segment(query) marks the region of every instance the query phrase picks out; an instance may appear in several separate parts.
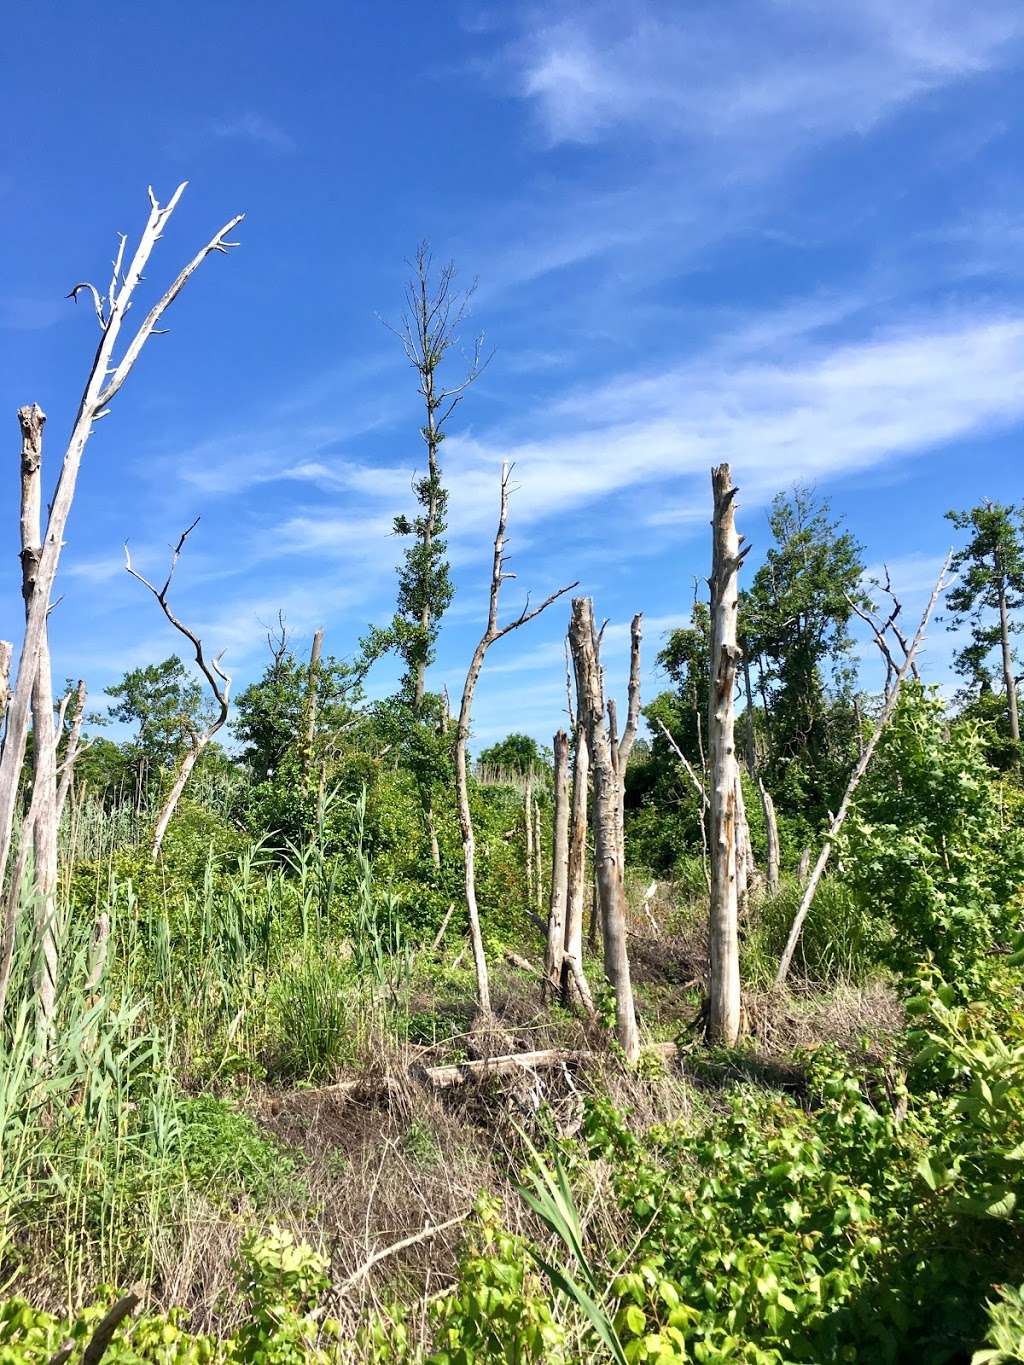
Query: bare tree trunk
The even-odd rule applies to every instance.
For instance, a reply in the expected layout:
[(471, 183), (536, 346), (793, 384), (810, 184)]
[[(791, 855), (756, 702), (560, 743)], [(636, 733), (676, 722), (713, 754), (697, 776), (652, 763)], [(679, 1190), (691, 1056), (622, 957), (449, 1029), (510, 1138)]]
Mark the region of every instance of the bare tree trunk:
[(553, 820), (552, 851), (547, 943), (542, 998), (546, 1000), (557, 994), (561, 982), (566, 935), (570, 809), (568, 774), (569, 739), (565, 731), (559, 730), (554, 737)]
[(75, 708), (72, 717), (72, 722), (64, 757), (60, 767), (60, 782), (57, 790), (56, 809), (56, 822), (59, 827), (66, 800), (72, 786), (75, 765), (78, 756), (87, 692), (84, 680), (79, 680), (76, 691)]
[(458, 808), (464, 855), (465, 892), (477, 987), (477, 1002), (480, 1015), (486, 1020), (492, 1015), (489, 987), (489, 977), (480, 924), (475, 881), (475, 841), (469, 797), (467, 751), (474, 693), (487, 651), (494, 642), (533, 619), (576, 584), (561, 588), (532, 610), (525, 606), (519, 616), (503, 627), (497, 625), (501, 585), (511, 575), (506, 571), (504, 549), (508, 518), (510, 467), (503, 463), (501, 474), (500, 509), (493, 554), (487, 626), (472, 656), (464, 687), (456, 735), (455, 755)]
[(726, 463), (712, 470), (714, 501), (711, 594), (712, 630), (710, 672), (709, 739), (711, 889), (710, 912), (710, 983), (707, 1031), (712, 1042), (735, 1045), (741, 1028), (741, 987), (739, 967), (737, 849), (737, 767), (734, 730), (734, 693), (739, 650), (737, 644), (738, 573), (744, 553), (736, 530), (734, 501), (737, 490), (732, 483), (730, 467)]
[(618, 834), (619, 784), (605, 717), (603, 688), (592, 602), (587, 598), (573, 599), (569, 636), (575, 668), (580, 719), (585, 723), (593, 770), (594, 790), (595, 872), (599, 895), (604, 943), (605, 972), (616, 996), (617, 1039), (628, 1061), (635, 1061), (640, 1049), (627, 947), (625, 895)]
[[(37, 668), (31, 696), (33, 743), (33, 789), (40, 793), (31, 829), (23, 829), (23, 839), (33, 839), (34, 949), (33, 984), (36, 1008), (36, 1052), (41, 1059), (49, 1052), (56, 997), (58, 958), (56, 913), (57, 863), (57, 792), (55, 755), (57, 738), (54, 727), (52, 686), (47, 627), (45, 621), (39, 644)], [(42, 536), (41, 519), (41, 469), (43, 429), (47, 418), (40, 407), (34, 404), (18, 410), (22, 438), (21, 457), (21, 543), (22, 589), (28, 623), (37, 589)]]
[(543, 909), (544, 872), (543, 867), (543, 844), (541, 827), (539, 803), (535, 794), (532, 801), (530, 814), (533, 822), (533, 842), (535, 863), (534, 902), (536, 911), (539, 915)]
[(833, 845), (845, 821), (857, 788), (869, 765), (878, 743), (895, 711), (903, 681), (912, 668), (935, 604), (946, 586), (945, 579), (952, 555), (952, 550), (944, 562), (914, 638), (886, 698), (882, 714), (851, 776), (838, 811), (832, 821), (815, 866), (807, 883), (784, 949), (774, 983), (779, 989), (785, 982), (804, 922), (829, 859)]
[(753, 865), (753, 859), (741, 775), (737, 764), (736, 787), (736, 854), (737, 900), (738, 915), (742, 918), (747, 912)]
[(3, 734), (6, 724), (7, 709), (10, 697), (9, 680), (13, 654), (13, 645), (10, 641), (0, 640), (0, 752), (2, 752)]
[(640, 711), (640, 649), (642, 634), (643, 613), (636, 613), (631, 622), (631, 648), (626, 725), (616, 750), (616, 766), (619, 788), (617, 817), (619, 846), (619, 860), (624, 876), (626, 867), (624, 818), (625, 800), (625, 775), (638, 731)]
[(780, 878), (780, 846), (777, 819), (773, 800), (762, 778), (758, 775), (757, 782), (764, 816), (767, 842), (767, 883), (769, 892), (774, 895), (778, 891)]
[(158, 858), (167, 827), (189, 778), (201, 754), (228, 719), (231, 678), (221, 667), (221, 653), (208, 660), (200, 637), (179, 619), (169, 604), (168, 595), (178, 561), (187, 539), (199, 521), (198, 517), (181, 535), (174, 549), (168, 575), (159, 589), (133, 568), (127, 545), (125, 546), (126, 570), (152, 593), (169, 623), (191, 643), (196, 663), (207, 682), (218, 708), (216, 716), (205, 730), (192, 735), (190, 746), (180, 761), (174, 781), (156, 821), (151, 852), (154, 861)]
[(313, 636), (307, 675), (306, 695), (304, 704), (303, 749), (303, 764), (307, 784), (312, 785), (312, 781), (315, 758), (315, 748), (318, 702), (318, 690), (323, 638), (323, 627), (316, 630)]
[(92, 284), (79, 284), (71, 291), (74, 298), (84, 291), (92, 296), (102, 335), (88, 375), (52, 501), (37, 574), (37, 584), (27, 622), (13, 697), (9, 708), (6, 739), (0, 765), (0, 882), (8, 866), (20, 775), (26, 751), (30, 705), (53, 587), (83, 454), (96, 421), (102, 417), (126, 381), (145, 344), (194, 271), (211, 252), (226, 252), (233, 244), (225, 239), (243, 215), (231, 219), (187, 264), (143, 320), (118, 361), (114, 355), (124, 318), (152, 251), (185, 188), (183, 183), (166, 206), (160, 206), (150, 190), (151, 211), (140, 241), (128, 268), (122, 273), (125, 242), (122, 238), (106, 300)]
[(527, 771), (523, 802), (523, 810), (525, 841), (526, 901), (527, 912), (533, 911), (535, 895), (534, 827), (533, 822), (533, 775), (532, 768)]
[(1009, 620), (1005, 577), (999, 569), (998, 600), (1002, 665), (1007, 699), (1007, 707), (1010, 737), (1014, 743), (1018, 743), (1020, 738), (1017, 691), (1013, 667), (1012, 653), (1009, 630)]
[(583, 972), (583, 925), (586, 888), (586, 853), (588, 818), (589, 753), (583, 721), (578, 718), (575, 729), (571, 819), (567, 860), (567, 893), (565, 939), (565, 955), (561, 976), (562, 1003), (568, 1008), (571, 997), (571, 976), (578, 983), (583, 980), (583, 1003), (589, 1014), (594, 1010)]

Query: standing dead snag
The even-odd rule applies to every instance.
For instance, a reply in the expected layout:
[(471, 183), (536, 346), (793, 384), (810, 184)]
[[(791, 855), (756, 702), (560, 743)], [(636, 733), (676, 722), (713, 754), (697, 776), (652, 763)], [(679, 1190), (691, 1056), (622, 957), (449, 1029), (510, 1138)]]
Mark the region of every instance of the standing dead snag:
[(231, 678), (220, 666), (221, 653), (208, 661), (201, 639), (175, 615), (167, 598), (179, 557), (189, 535), (199, 521), (199, 517), (182, 533), (174, 549), (167, 577), (159, 589), (132, 567), (127, 543), (125, 547), (126, 570), (153, 594), (170, 624), (190, 641), (193, 647), (196, 664), (206, 679), (218, 708), (214, 720), (204, 729), (191, 732), (189, 748), (180, 761), (175, 778), (156, 822), (151, 853), (154, 860), (158, 857), (167, 827), (194, 766), (209, 743), (226, 722), (228, 716)]
[(575, 724), (572, 800), (567, 866), (565, 949), (561, 972), (561, 998), (564, 1006), (568, 1008), (571, 998), (571, 983), (575, 984), (586, 1012), (593, 1018), (594, 1009), (583, 968), (583, 924), (586, 889), (586, 855), (588, 823), (589, 754), (583, 717), (577, 717)]
[(592, 601), (588, 598), (573, 599), (569, 636), (576, 674), (579, 715), (585, 726), (593, 770), (595, 845), (595, 873), (602, 918), (605, 972), (616, 996), (616, 1036), (628, 1061), (634, 1061), (639, 1054), (640, 1044), (634, 1004), (626, 937), (626, 907), (619, 839), (619, 777), (606, 718), (598, 636), (595, 628)]
[(569, 803), (568, 770), (569, 739), (566, 732), (560, 729), (554, 737), (553, 816), (552, 857), (547, 941), (542, 998), (546, 1000), (558, 992), (565, 948), (566, 914), (568, 887)]
[(739, 1036), (741, 1021), (741, 993), (738, 934), (737, 797), (738, 775), (734, 727), (734, 693), (740, 652), (737, 644), (738, 570), (749, 547), (742, 549), (735, 523), (735, 488), (728, 463), (711, 470), (714, 500), (712, 573), (710, 578), (712, 615), (709, 706), (710, 840), (711, 874), (710, 921), (710, 973), (707, 1033), (712, 1041), (732, 1046)]
[(520, 615), (503, 627), (497, 625), (501, 583), (516, 576), (506, 570), (504, 549), (508, 518), (510, 466), (504, 462), (501, 470), (500, 509), (494, 545), (487, 625), (472, 657), (464, 686), (456, 735), (455, 749), (458, 808), (464, 855), (465, 887), (471, 944), (477, 983), (477, 1001), (480, 1014), (487, 1020), (491, 1014), (488, 971), (480, 926), (475, 881), (475, 841), (469, 799), (467, 750), (474, 693), (487, 651), (493, 643), (532, 620), (577, 584), (561, 587), (535, 608), (529, 610), (529, 596)]
[(858, 786), (865, 773), (882, 735), (895, 711), (903, 681), (912, 668), (937, 600), (947, 586), (946, 577), (952, 558), (952, 551), (945, 560), (917, 630), (892, 683), (888, 688), (881, 716), (851, 776), (838, 811), (832, 821), (816, 863), (807, 882), (782, 955), (774, 984), (777, 989), (784, 985), (806, 916), (826, 867), (835, 841), (846, 819)]
[(12, 701), (9, 708), (6, 740), (0, 763), (0, 882), (6, 870), (9, 858), (20, 775), (25, 756), (31, 698), (53, 588), (83, 454), (96, 421), (108, 414), (109, 405), (125, 383), (145, 344), (196, 269), (211, 252), (225, 252), (235, 244), (226, 239), (243, 215), (234, 216), (186, 265), (143, 320), (118, 361), (114, 355), (123, 322), (147, 262), (186, 186), (181, 184), (165, 207), (159, 204), (150, 188), (150, 215), (130, 264), (124, 269), (125, 241), (122, 237), (106, 298), (91, 284), (78, 284), (71, 292), (72, 298), (85, 291), (92, 298), (101, 333), (81, 399), (51, 505), (36, 576), (36, 589), (29, 612)]
[(619, 786), (618, 805), (617, 813), (620, 867), (625, 871), (625, 841), (624, 820), (625, 798), (625, 774), (638, 732), (640, 713), (640, 649), (642, 634), (643, 613), (637, 613), (632, 619), (630, 633), (631, 645), (626, 724), (614, 754)]
[[(33, 744), (33, 793), (38, 792), (32, 825), (23, 827), (22, 840), (32, 842), (34, 926), (33, 987), (36, 1005), (37, 1055), (47, 1054), (55, 1005), (58, 951), (56, 917), (57, 860), (56, 751), (48, 628), (44, 621), (31, 697)], [(20, 530), (23, 597), (27, 624), (38, 587), (42, 535), (41, 520), (42, 441), (46, 415), (36, 403), (18, 410), (21, 433), (21, 489)]]

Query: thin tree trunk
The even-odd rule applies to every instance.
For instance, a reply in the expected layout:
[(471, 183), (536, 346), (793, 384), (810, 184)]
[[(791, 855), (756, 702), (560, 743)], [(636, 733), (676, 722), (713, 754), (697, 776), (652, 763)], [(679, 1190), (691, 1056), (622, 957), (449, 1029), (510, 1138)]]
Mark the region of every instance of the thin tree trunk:
[(618, 778), (606, 722), (602, 680), (591, 599), (579, 598), (573, 600), (569, 635), (575, 667), (580, 717), (586, 725), (594, 782), (595, 872), (600, 901), (606, 975), (616, 995), (616, 1036), (626, 1058), (633, 1062), (639, 1054), (640, 1044), (632, 988), (626, 936), (626, 906), (618, 834)]
[(544, 882), (543, 861), (543, 844), (541, 827), (539, 803), (535, 795), (532, 802), (533, 840), (535, 864), (534, 901), (536, 911), (539, 915), (543, 909)]
[(1010, 738), (1015, 743), (1019, 742), (1020, 736), (1016, 682), (1014, 674), (1009, 628), (1009, 620), (1005, 577), (1000, 571), (998, 594), (1002, 666), (1006, 691)]
[(741, 1028), (741, 993), (738, 934), (737, 825), (737, 768), (734, 728), (734, 691), (739, 652), (737, 641), (738, 572), (743, 556), (735, 524), (735, 494), (729, 466), (724, 464), (712, 470), (714, 501), (711, 594), (712, 631), (710, 668), (709, 739), (711, 889), (710, 906), (710, 982), (707, 1029), (712, 1042), (735, 1045)]
[(554, 737), (553, 816), (552, 850), (547, 942), (542, 997), (545, 1001), (557, 994), (561, 983), (566, 934), (570, 808), (568, 773), (569, 738), (565, 731), (559, 730)]
[[(47, 625), (44, 621), (31, 700), (33, 740), (33, 790), (39, 790), (39, 799), (31, 829), (23, 830), (23, 839), (32, 838), (33, 852), (34, 958), (33, 983), (36, 1008), (36, 1051), (40, 1059), (49, 1052), (56, 998), (58, 955), (56, 914), (57, 862), (57, 792), (55, 754), (57, 738), (54, 727), (52, 684)], [(21, 543), (22, 589), (28, 624), (38, 587), (38, 571), (42, 548), (41, 507), (41, 468), (43, 431), (46, 418), (40, 406), (33, 404), (17, 411), (22, 437), (21, 460)]]
[(10, 697), (9, 680), (13, 654), (13, 645), (10, 641), (0, 640), (0, 752), (2, 752), (3, 734), (6, 724), (7, 709)]
[(626, 771), (638, 732), (641, 694), (640, 689), (640, 650), (642, 634), (643, 613), (636, 613), (631, 622), (631, 648), (626, 725), (616, 751), (616, 769), (619, 786), (617, 815), (619, 846), (619, 859), (624, 875), (626, 866), (624, 817), (625, 805), (625, 783)]
[(534, 827), (533, 822), (533, 778), (532, 769), (527, 772), (523, 803), (523, 810), (525, 841), (526, 901), (527, 912), (532, 911), (535, 897)]
[(311, 784), (315, 760), (315, 746), (318, 704), (318, 689), (323, 638), (323, 627), (316, 630), (313, 636), (307, 675), (306, 695), (304, 705), (303, 748), (303, 763), (307, 785)]
[(934, 607), (945, 586), (945, 579), (952, 555), (951, 551), (945, 561), (921, 620), (920, 624), (893, 685), (887, 696), (881, 716), (851, 776), (838, 811), (832, 821), (812, 873), (807, 882), (784, 949), (774, 983), (779, 989), (785, 982), (806, 916), (812, 904), (817, 888), (824, 873), (835, 841), (845, 821), (854, 796), (881, 738), (895, 711), (903, 681), (914, 664), (914, 659), (922, 641)]
[(477, 986), (477, 1001), (479, 1013), (486, 1022), (492, 1014), (489, 986), (489, 977), (480, 924), (475, 881), (475, 841), (469, 797), (467, 751), (474, 693), (487, 651), (494, 642), (532, 620), (576, 584), (568, 585), (552, 594), (533, 610), (527, 608), (502, 628), (497, 624), (501, 585), (509, 575), (505, 568), (504, 544), (507, 530), (510, 467), (503, 463), (501, 474), (500, 510), (494, 545), (487, 625), (472, 657), (464, 686), (457, 728), (455, 745), (457, 800), (464, 855), (465, 892)]
[(72, 718), (72, 723), (63, 760), (60, 766), (60, 777), (56, 802), (56, 822), (58, 829), (65, 804), (73, 783), (74, 769), (78, 756), (87, 692), (84, 680), (79, 680), (76, 692), (75, 707)]
[(764, 815), (767, 844), (767, 883), (769, 892), (774, 895), (778, 891), (780, 878), (780, 846), (777, 819), (773, 800), (762, 778), (758, 775), (757, 784)]
[(571, 980), (583, 981), (586, 992), (582, 1002), (590, 1014), (593, 1007), (583, 974), (583, 925), (586, 888), (586, 851), (588, 824), (589, 753), (583, 721), (578, 718), (575, 729), (572, 802), (567, 865), (567, 895), (565, 937), (565, 955), (561, 976), (561, 991), (563, 1004), (568, 1007), (571, 997)]
[(180, 760), (175, 778), (155, 824), (151, 853), (154, 860), (158, 857), (167, 828), (194, 767), (210, 739), (210, 734), (198, 735)]
[(736, 859), (737, 909), (739, 917), (742, 918), (747, 913), (752, 864), (752, 854), (741, 774), (737, 764), (736, 783)]

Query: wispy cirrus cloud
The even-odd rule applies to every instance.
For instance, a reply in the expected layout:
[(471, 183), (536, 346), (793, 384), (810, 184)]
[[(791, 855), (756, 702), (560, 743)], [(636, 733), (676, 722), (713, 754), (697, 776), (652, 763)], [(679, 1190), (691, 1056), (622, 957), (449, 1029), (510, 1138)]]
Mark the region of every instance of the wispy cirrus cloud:
[(1004, 61), (1024, 36), (1024, 13), (1010, 0), (966, 8), (956, 0), (906, 0), (898, 6), (883, 0), (864, 0), (856, 6), (821, 6), (813, 0), (745, 0), (729, 5), (693, 5), (683, 13), (675, 3), (568, 3), (534, 22), (509, 51), (521, 96), (533, 103), (550, 141), (590, 142), (614, 130), (634, 129), (661, 141), (670, 136), (704, 143), (716, 157), (737, 153), (741, 143), (772, 147), (777, 157), (809, 139), (863, 132), (909, 100), (983, 72)]
[(292, 153), (298, 149), (293, 137), (277, 123), (265, 115), (255, 111), (250, 110), (233, 115), (212, 120), (209, 129), (213, 136), (222, 140), (248, 142), (280, 154)]

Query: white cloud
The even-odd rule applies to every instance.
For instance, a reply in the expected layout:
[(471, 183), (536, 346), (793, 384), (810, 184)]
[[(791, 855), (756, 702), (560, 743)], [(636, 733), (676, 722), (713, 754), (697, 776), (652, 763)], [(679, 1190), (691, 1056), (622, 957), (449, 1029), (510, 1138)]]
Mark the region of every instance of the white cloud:
[(211, 125), (212, 134), (220, 139), (245, 141), (259, 145), (278, 153), (289, 153), (296, 150), (296, 144), (293, 138), (275, 122), (264, 115), (253, 111), (246, 111), (234, 116), (216, 120)]
[(553, 18), (535, 22), (510, 54), (518, 72), (520, 94), (535, 104), (550, 141), (591, 141), (614, 129), (638, 128), (658, 141), (676, 135), (704, 144), (715, 158), (744, 146), (770, 147), (775, 159), (808, 139), (863, 132), (908, 100), (997, 66), (1024, 34), (1024, 13), (1010, 0), (989, 0), (981, 6), (965, 6), (958, 0), (861, 0), (857, 5), (821, 5), (815, 0), (737, 0), (729, 5), (680, 7), (669, 0), (617, 0), (613, 3), (564, 4)]

